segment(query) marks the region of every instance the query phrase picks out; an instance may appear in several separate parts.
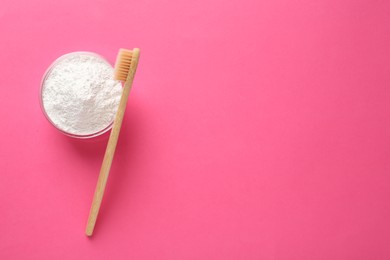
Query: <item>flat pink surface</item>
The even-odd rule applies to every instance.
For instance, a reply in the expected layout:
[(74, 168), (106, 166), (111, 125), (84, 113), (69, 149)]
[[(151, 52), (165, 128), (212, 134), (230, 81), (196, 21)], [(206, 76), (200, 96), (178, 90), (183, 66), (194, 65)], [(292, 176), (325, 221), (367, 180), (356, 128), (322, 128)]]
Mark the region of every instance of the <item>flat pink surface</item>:
[[(0, 116), (2, 120), (0, 154), (0, 259), (301, 259), (390, 259), (390, 0), (296, 0), (100, 1), (56, 1), (2, 0), (0, 4)], [(57, 57), (72, 51), (91, 51), (101, 54), (113, 63), (119, 47), (141, 47), (141, 58), (101, 211), (93, 238), (89, 239), (83, 234), (107, 139), (94, 142), (74, 140), (60, 134), (46, 121), (39, 107), (38, 96), (40, 81), (46, 69)]]

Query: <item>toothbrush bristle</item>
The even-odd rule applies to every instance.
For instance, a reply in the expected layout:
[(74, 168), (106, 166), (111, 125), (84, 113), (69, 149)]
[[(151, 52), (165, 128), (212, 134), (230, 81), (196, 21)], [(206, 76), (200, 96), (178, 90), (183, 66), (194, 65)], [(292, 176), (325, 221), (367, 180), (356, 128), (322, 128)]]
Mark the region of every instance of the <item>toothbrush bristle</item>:
[(124, 49), (120, 49), (117, 56), (115, 67), (114, 75), (114, 79), (122, 81), (126, 81), (129, 72), (132, 59), (132, 51), (130, 50)]

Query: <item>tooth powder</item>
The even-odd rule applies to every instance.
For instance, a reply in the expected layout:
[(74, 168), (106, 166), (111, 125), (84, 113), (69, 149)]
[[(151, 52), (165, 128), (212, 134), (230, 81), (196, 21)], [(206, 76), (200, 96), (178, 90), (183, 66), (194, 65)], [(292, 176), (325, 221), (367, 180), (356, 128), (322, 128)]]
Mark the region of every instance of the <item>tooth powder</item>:
[(42, 84), (42, 105), (49, 120), (59, 129), (69, 135), (82, 136), (96, 135), (109, 128), (113, 121), (120, 99), (122, 91), (122, 86), (120, 82), (113, 79), (113, 68), (104, 58), (92, 53), (77, 52), (61, 56), (51, 67), (46, 74)]

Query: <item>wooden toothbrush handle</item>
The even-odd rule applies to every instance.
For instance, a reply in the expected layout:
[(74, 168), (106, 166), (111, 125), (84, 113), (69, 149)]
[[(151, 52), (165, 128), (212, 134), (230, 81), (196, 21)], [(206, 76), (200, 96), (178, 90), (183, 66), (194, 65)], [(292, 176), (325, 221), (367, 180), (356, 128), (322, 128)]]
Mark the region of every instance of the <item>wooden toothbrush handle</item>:
[(134, 48), (132, 55), (132, 59), (127, 79), (124, 85), (123, 91), (117, 112), (115, 118), (105, 153), (99, 176), (94, 195), (90, 211), (87, 225), (86, 230), (86, 236), (91, 236), (92, 235), (97, 218), (104, 193), (112, 162), (117, 144), (120, 131), (128, 98), (132, 85), (135, 73), (137, 68), (139, 55), (139, 50)]

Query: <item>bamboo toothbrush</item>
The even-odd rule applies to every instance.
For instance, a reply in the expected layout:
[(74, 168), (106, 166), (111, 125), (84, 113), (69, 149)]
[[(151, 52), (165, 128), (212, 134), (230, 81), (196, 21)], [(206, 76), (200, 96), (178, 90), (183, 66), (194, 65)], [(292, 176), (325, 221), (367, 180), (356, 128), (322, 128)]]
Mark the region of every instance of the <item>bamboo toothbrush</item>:
[(119, 135), (128, 98), (136, 71), (140, 52), (141, 51), (137, 48), (132, 49), (134, 50), (120, 49), (116, 60), (114, 77), (116, 80), (125, 81), (119, 106), (116, 114), (106, 150), (101, 168), (90, 211), (85, 235), (90, 236), (92, 235), (99, 211), (103, 196), (109, 173), (116, 147)]

